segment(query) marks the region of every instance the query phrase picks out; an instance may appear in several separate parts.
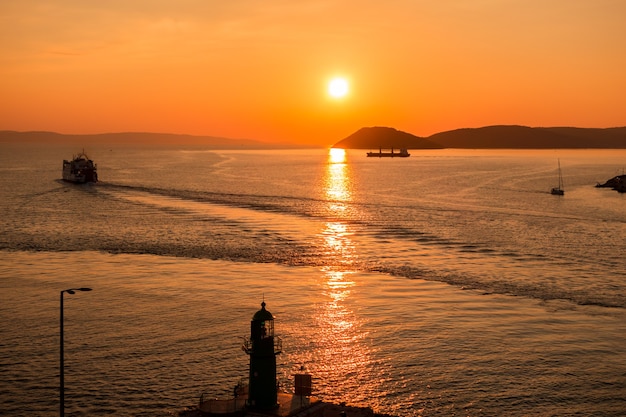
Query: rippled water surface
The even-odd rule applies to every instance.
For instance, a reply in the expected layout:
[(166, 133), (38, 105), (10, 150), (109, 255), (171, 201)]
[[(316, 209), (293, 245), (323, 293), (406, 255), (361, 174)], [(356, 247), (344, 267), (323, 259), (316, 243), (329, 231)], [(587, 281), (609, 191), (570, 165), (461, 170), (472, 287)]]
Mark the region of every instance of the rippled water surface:
[[(348, 151), (346, 159), (332, 159), (327, 150), (291, 151), (214, 151), (199, 149), (133, 149), (97, 148), (89, 153), (98, 164), (101, 183), (75, 186), (59, 181), (62, 160), (77, 150), (61, 147), (39, 148), (2, 144), (0, 156), (0, 313), (0, 414), (15, 416), (53, 415), (58, 411), (59, 290), (87, 285), (95, 291), (65, 295), (66, 415), (169, 415), (196, 403), (201, 393), (229, 397), (235, 384), (247, 375), (247, 357), (239, 346), (263, 297), (276, 319), (276, 331), (283, 339), (284, 352), (278, 358), (280, 384), (288, 390), (301, 365), (314, 375), (315, 394), (329, 401), (365, 405), (401, 416), (500, 415), (618, 415), (626, 409), (626, 206), (625, 195), (593, 185), (620, 173), (626, 161), (625, 151), (415, 151), (406, 159), (365, 158), (362, 151)], [(566, 193), (562, 198), (548, 194), (555, 182), (557, 157), (563, 169)]]

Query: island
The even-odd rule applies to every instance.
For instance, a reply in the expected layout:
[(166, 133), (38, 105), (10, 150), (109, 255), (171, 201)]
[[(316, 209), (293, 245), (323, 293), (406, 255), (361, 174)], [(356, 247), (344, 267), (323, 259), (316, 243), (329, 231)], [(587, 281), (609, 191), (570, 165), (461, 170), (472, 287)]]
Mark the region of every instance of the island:
[(469, 128), (459, 129), (437, 133), (427, 137), (421, 137), (389, 127), (364, 127), (333, 145), (333, 147), (347, 149), (398, 149), (402, 148), (411, 149), (440, 149), (449, 148), (472, 149), (603, 149), (626, 149), (626, 127), (604, 128), (546, 127), (531, 127), (511, 125), (500, 125), (477, 128)]

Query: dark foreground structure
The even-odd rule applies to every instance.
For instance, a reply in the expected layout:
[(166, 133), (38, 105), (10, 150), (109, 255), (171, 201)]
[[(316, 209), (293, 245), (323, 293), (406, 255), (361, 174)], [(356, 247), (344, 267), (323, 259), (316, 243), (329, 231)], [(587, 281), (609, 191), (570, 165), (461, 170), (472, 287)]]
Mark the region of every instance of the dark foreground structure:
[(304, 373), (295, 375), (295, 393), (287, 393), (279, 390), (276, 375), (276, 356), (282, 352), (282, 340), (274, 334), (274, 316), (265, 308), (266, 304), (262, 302), (261, 309), (255, 313), (251, 321), (250, 336), (245, 338), (242, 348), (250, 357), (248, 384), (240, 384), (234, 388), (234, 397), (229, 399), (220, 399), (206, 398), (203, 393), (197, 407), (179, 412), (179, 417), (265, 417), (269, 416), (284, 417), (393, 417), (388, 415), (374, 413), (372, 409), (365, 407), (356, 407), (337, 404), (325, 403), (312, 395), (311, 375)]
[[(321, 402), (308, 407), (298, 409), (288, 414), (274, 414), (256, 413), (251, 411), (247, 412), (242, 412), (238, 414), (228, 414), (228, 416), (253, 417), (278, 416), (309, 417), (394, 417), (390, 415), (374, 413), (371, 409), (365, 408), (346, 406)], [(180, 413), (178, 417), (204, 417), (212, 415), (196, 410), (188, 410)], [(225, 416), (225, 414), (220, 415)]]

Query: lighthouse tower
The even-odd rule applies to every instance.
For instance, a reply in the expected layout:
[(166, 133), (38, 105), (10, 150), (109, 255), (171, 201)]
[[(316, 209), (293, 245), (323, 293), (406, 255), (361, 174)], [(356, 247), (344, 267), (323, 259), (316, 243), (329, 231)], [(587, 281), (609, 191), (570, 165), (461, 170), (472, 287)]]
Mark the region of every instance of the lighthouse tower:
[(261, 309), (254, 314), (251, 321), (251, 330), (250, 337), (244, 339), (243, 350), (250, 356), (248, 398), (248, 404), (251, 408), (265, 410), (273, 409), (278, 407), (278, 393), (276, 373), (276, 356), (282, 352), (282, 342), (280, 338), (274, 335), (274, 316), (265, 309), (266, 302), (262, 302)]

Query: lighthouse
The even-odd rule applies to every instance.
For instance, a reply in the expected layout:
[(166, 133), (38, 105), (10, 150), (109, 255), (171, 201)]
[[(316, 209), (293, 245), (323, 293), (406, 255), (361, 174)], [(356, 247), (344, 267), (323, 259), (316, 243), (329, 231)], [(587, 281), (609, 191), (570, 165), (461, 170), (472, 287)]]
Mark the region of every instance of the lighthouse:
[(253, 409), (266, 410), (278, 408), (278, 390), (276, 372), (276, 356), (282, 352), (282, 342), (280, 338), (274, 335), (274, 316), (265, 308), (266, 304), (263, 300), (260, 310), (255, 313), (251, 321), (250, 338), (244, 338), (243, 350), (250, 356), (248, 395), (248, 406)]

